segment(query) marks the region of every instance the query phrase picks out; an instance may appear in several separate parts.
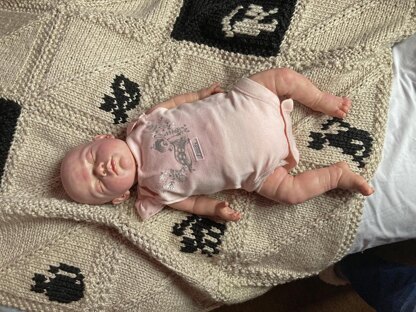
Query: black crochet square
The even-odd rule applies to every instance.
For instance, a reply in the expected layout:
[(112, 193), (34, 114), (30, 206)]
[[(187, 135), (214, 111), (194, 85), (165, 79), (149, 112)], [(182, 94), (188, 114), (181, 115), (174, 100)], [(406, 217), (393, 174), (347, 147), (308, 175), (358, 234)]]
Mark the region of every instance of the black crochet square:
[(16, 125), (21, 112), (21, 108), (16, 102), (2, 98), (0, 98), (0, 185), (1, 182), (10, 147), (12, 143)]
[(296, 4), (296, 0), (227, 0), (185, 0), (171, 34), (172, 38), (206, 45), (233, 52), (267, 57), (277, 55), (280, 51), (280, 46), (290, 23)]

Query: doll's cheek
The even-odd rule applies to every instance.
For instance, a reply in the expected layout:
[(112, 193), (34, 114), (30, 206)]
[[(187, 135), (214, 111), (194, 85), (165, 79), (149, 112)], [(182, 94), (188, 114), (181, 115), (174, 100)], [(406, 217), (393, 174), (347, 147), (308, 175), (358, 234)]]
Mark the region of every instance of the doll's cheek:
[(132, 158), (123, 157), (122, 159), (121, 157), (119, 164), (122, 169), (127, 173), (125, 174), (132, 174), (134, 175), (136, 171), (136, 163), (134, 159)]

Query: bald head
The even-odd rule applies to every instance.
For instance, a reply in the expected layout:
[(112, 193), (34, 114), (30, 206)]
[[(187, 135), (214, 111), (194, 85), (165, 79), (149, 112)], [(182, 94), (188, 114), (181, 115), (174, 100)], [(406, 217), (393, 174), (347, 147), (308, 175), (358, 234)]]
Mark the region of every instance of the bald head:
[(100, 136), (93, 141), (76, 147), (70, 150), (65, 156), (61, 164), (60, 172), (62, 184), (69, 197), (75, 201), (88, 204), (103, 204), (109, 202), (118, 203), (127, 199), (130, 193), (129, 190), (135, 182), (136, 170), (135, 160), (130, 150), (125, 142), (114, 137)]

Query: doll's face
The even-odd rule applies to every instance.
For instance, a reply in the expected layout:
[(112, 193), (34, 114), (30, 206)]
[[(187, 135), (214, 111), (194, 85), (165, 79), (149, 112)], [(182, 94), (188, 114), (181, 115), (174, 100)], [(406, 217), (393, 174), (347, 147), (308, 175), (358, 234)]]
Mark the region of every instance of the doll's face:
[(70, 197), (77, 202), (89, 204), (101, 204), (109, 202), (116, 204), (121, 202), (129, 198), (130, 194), (129, 190), (135, 182), (136, 174), (136, 165), (134, 157), (125, 141), (115, 138), (111, 135), (98, 135), (92, 142), (81, 145), (68, 152), (64, 158), (61, 165), (61, 179), (65, 190)]

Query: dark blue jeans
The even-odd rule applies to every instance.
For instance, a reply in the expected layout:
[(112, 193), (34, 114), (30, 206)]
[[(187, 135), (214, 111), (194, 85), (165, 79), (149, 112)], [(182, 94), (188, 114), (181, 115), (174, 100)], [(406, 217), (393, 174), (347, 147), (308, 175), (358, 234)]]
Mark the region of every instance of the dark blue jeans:
[(353, 289), (371, 306), (379, 312), (416, 312), (416, 267), (408, 266), (401, 264), (386, 261), (380, 258), (364, 252), (349, 255), (340, 261), (338, 268), (349, 280)]

